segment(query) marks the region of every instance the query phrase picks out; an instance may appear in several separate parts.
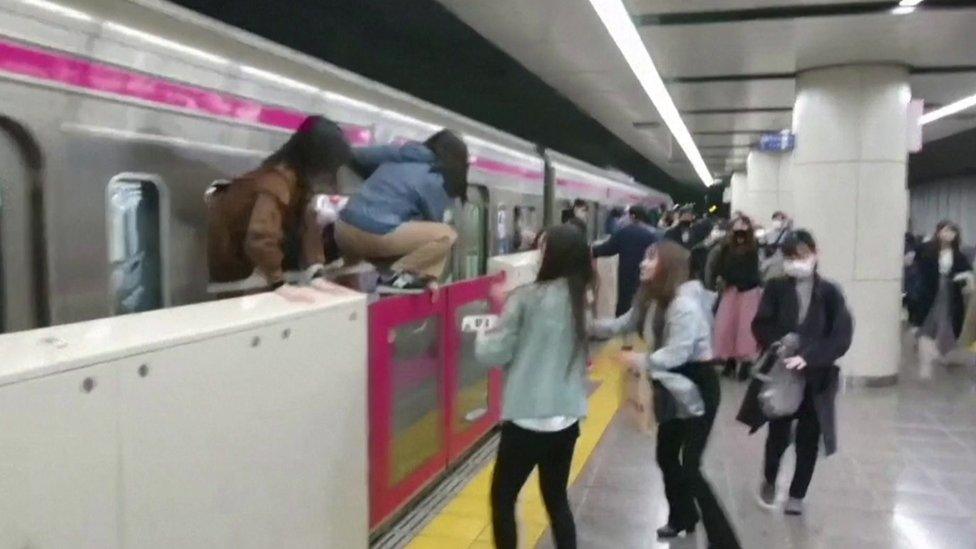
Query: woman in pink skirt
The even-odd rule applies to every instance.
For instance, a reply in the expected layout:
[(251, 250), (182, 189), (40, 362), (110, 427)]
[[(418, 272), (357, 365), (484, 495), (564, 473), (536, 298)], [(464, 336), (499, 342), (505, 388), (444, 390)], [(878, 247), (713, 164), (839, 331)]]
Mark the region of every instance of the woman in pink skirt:
[(716, 317), (714, 350), (716, 357), (726, 361), (725, 374), (732, 378), (738, 363), (740, 380), (748, 379), (750, 366), (758, 355), (758, 347), (751, 330), (751, 323), (756, 314), (761, 297), (759, 261), (759, 249), (751, 219), (743, 216), (735, 219), (730, 232), (719, 253), (715, 270), (722, 293)]

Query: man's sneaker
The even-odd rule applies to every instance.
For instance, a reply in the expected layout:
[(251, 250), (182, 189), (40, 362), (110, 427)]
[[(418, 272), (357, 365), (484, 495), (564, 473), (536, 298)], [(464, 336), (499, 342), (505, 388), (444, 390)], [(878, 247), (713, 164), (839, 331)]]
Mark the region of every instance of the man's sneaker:
[(776, 504), (776, 489), (775, 485), (764, 480), (761, 483), (758, 494), (757, 502), (762, 507), (769, 510), (774, 509)]
[(377, 293), (391, 295), (420, 294), (426, 291), (428, 285), (425, 280), (409, 273), (397, 273), (390, 278), (385, 280), (381, 279), (376, 289)]
[(799, 516), (803, 514), (804, 508), (803, 500), (791, 497), (788, 500), (784, 508), (784, 514), (794, 516)]

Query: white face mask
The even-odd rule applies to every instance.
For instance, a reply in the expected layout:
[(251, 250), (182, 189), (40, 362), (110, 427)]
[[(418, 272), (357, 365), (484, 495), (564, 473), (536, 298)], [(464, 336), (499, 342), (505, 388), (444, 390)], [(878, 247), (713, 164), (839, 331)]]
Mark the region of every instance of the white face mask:
[(816, 256), (811, 256), (805, 259), (785, 260), (784, 263), (784, 271), (788, 276), (800, 279), (806, 279), (813, 275), (816, 265)]
[(784, 225), (784, 224), (783, 220), (777, 219), (772, 221), (771, 226), (773, 230), (778, 231), (782, 229)]

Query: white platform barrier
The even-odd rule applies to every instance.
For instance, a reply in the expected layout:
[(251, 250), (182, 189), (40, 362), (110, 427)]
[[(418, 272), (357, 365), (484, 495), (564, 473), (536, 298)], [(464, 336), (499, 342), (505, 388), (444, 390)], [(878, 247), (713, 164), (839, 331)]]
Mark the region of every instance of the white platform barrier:
[(133, 549), (366, 547), (368, 543), (367, 459), (367, 315), (364, 295), (340, 289), (330, 294), (305, 288), (291, 292), (288, 301), (279, 294), (266, 294), (0, 336), (0, 548), (129, 548)]
[(507, 291), (535, 281), (540, 266), (541, 256), (538, 250), (493, 257), (489, 258), (487, 268), (489, 276), (502, 272), (506, 274), (504, 286)]

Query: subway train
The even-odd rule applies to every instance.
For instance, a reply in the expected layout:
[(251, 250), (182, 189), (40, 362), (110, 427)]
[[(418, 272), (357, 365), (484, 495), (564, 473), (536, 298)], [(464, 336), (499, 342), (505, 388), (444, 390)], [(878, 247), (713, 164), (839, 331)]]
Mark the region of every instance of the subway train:
[[(168, 3), (155, 0), (95, 1), (4, 0), (0, 5), (0, 333), (207, 301), (206, 193), (211, 184), (250, 170), (286, 139), (308, 113), (320, 113), (340, 123), (353, 146), (422, 140), (444, 126), (463, 134), (471, 152), (468, 201), (456, 206), (452, 219), (460, 234), (450, 275), (462, 294), (484, 281), (489, 258), (524, 248), (524, 238), (557, 218), (577, 198), (590, 203), (590, 238), (600, 238), (609, 208), (630, 204), (671, 205), (671, 198), (610, 170), (602, 169), (530, 143), (330, 65)], [(370, 413), (377, 398), (393, 398), (394, 417), (371, 419), (371, 431), (386, 429), (389, 440), (371, 440), (371, 474), (380, 469), (392, 476), (372, 492), (371, 526), (377, 527), (404, 505), (445, 466), (428, 467), (432, 454), (444, 449), (429, 440), (425, 425), (446, 414), (440, 388), (447, 374), (457, 376), (461, 388), (454, 396), (475, 420), (483, 409), (488, 380), (484, 372), (470, 373), (468, 344), (454, 342), (463, 355), (445, 375), (440, 343), (443, 325), (398, 319), (395, 299), (381, 301), (372, 321), (408, 327), (391, 352), (395, 362), (417, 364), (405, 379), (400, 371), (376, 369), (371, 355)], [(361, 182), (345, 168), (340, 176), (339, 196), (353, 194)], [(484, 312), (485, 305), (472, 297), (457, 307), (464, 314)], [(391, 396), (373, 389), (376, 383), (389, 383)], [(388, 444), (386, 455), (374, 452), (377, 444)]]

